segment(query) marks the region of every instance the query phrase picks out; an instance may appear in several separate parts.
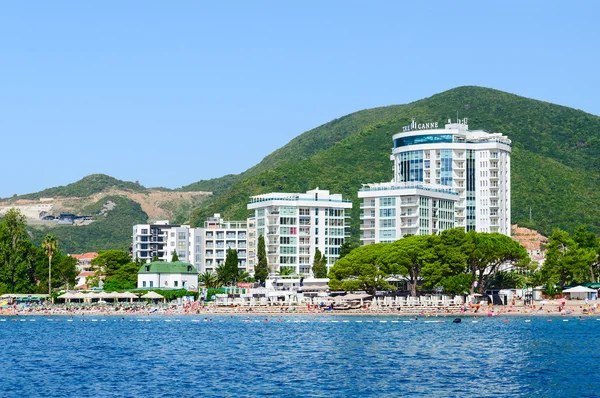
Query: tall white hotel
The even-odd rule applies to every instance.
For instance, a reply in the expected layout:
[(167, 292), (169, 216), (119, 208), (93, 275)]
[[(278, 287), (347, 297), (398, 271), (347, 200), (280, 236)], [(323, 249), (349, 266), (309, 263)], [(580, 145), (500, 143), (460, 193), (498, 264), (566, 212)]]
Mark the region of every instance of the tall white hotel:
[(393, 150), (390, 158), (394, 163), (394, 176), (392, 182), (379, 184), (365, 184), (357, 195), (362, 199), (361, 230), (361, 240), (363, 244), (393, 241), (409, 234), (421, 235), (440, 232), (445, 229), (456, 227), (464, 227), (466, 231), (497, 232), (510, 236), (510, 163), (511, 141), (503, 134), (468, 130), (467, 118), (453, 123), (449, 120), (443, 129), (438, 128), (438, 123), (412, 123), (393, 136)]

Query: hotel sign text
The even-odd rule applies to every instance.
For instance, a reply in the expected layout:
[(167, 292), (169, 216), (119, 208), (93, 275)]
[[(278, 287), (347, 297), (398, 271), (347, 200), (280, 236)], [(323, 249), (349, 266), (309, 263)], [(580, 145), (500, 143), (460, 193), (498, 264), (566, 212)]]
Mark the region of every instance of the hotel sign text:
[(438, 127), (438, 122), (420, 123), (415, 122), (415, 120), (412, 120), (411, 124), (407, 125), (408, 126), (403, 126), (403, 132), (406, 132), (414, 130), (433, 129), (437, 129)]

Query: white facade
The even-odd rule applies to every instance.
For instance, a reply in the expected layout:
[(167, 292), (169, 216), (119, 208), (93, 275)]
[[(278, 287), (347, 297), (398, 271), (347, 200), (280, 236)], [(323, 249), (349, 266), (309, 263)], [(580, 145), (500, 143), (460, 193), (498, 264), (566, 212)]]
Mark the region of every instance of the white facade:
[(407, 235), (426, 235), (439, 233), (446, 229), (455, 228), (455, 205), (459, 195), (449, 187), (445, 186), (411, 182), (405, 183), (393, 183), (369, 184), (365, 185), (358, 193), (358, 197), (362, 199), (361, 208), (361, 234), (360, 238), (363, 245), (375, 243), (392, 242)]
[(347, 226), (346, 219), (350, 217), (347, 212), (352, 206), (350, 201), (342, 199), (342, 194), (331, 194), (326, 190), (317, 189), (303, 193), (271, 193), (252, 197), (247, 209), (254, 210), (254, 215), (256, 232), (255, 237), (264, 236), (268, 262), (270, 273), (276, 273), (283, 267), (291, 267), (299, 274), (309, 275), (317, 248), (326, 256), (328, 268), (332, 266), (339, 255), (339, 249), (348, 235), (346, 230)]
[(160, 221), (153, 224), (146, 224), (134, 225), (133, 230), (132, 257), (148, 262), (156, 255), (160, 261), (170, 262), (175, 251), (179, 261), (193, 264), (197, 270), (201, 272), (208, 271), (215, 272), (217, 266), (225, 261), (228, 247), (238, 251), (239, 268), (250, 273), (254, 271), (255, 240), (249, 238), (249, 233), (254, 231), (254, 220), (242, 221), (228, 221), (221, 219), (220, 214), (216, 214), (207, 220), (203, 228), (192, 228), (188, 225), (173, 225), (166, 221)]
[(248, 260), (250, 247), (248, 243), (249, 237), (249, 223), (246, 221), (227, 221), (222, 219), (219, 214), (216, 214), (205, 222), (204, 228), (199, 228), (195, 230), (196, 241), (199, 241), (200, 248), (196, 248), (195, 259), (199, 256), (200, 267), (196, 267), (202, 272), (207, 271), (216, 272), (216, 267), (224, 263), (225, 261), (228, 249), (232, 249), (237, 250), (238, 258), (238, 265), (239, 269), (251, 273), (255, 270), (249, 266)]
[(467, 120), (463, 119), (453, 123), (446, 124), (444, 129), (430, 128), (437, 127), (437, 123), (418, 124), (414, 123), (405, 127), (404, 131), (393, 136), (394, 145), (391, 158), (394, 163), (394, 182), (419, 182), (447, 186), (459, 193), (455, 208), (456, 226), (480, 232), (497, 232), (510, 236), (511, 209), (510, 204), (510, 163), (511, 141), (502, 134), (468, 130)]
[(198, 276), (191, 274), (156, 274), (138, 274), (138, 288), (176, 288), (196, 289), (198, 286)]
[[(132, 245), (132, 259), (138, 258), (143, 261), (151, 261), (153, 257), (157, 256), (162, 261), (170, 261), (172, 256), (172, 251), (178, 247), (175, 231), (181, 232), (181, 230), (189, 229), (189, 226), (185, 226), (169, 224), (168, 220), (158, 221), (152, 224), (139, 224), (133, 226)], [(180, 261), (190, 262), (188, 256), (180, 256)], [(182, 248), (181, 252), (185, 251)]]

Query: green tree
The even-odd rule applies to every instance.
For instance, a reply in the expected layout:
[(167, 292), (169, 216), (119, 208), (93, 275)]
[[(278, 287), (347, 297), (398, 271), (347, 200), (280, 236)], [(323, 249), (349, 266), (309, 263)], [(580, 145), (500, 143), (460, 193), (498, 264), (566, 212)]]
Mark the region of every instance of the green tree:
[(225, 285), (234, 285), (238, 280), (238, 270), (239, 272), (238, 263), (239, 263), (237, 251), (233, 249), (228, 249), (225, 262), (222, 266), (217, 267), (218, 278), (221, 283)]
[(555, 229), (549, 239), (548, 249), (542, 271), (550, 284), (558, 283), (561, 291), (566, 284), (578, 280), (582, 280), (589, 276), (589, 266), (594, 260), (592, 251), (584, 248), (580, 248), (574, 240), (570, 236), (568, 232), (559, 229)]
[(66, 255), (60, 255), (54, 267), (56, 276), (55, 281), (59, 282), (59, 286), (65, 286), (68, 291), (70, 286), (74, 286), (76, 282), (76, 278), (78, 274), (77, 268), (78, 260), (70, 256)]
[(421, 271), (429, 264), (435, 261), (432, 242), (434, 236), (419, 236), (414, 235), (407, 236), (390, 244), (390, 246), (382, 258), (382, 260), (390, 264), (394, 264), (400, 267), (400, 274), (409, 276), (410, 284), (411, 296), (416, 296), (417, 292), (417, 286), (421, 277)]
[(527, 284), (528, 278), (524, 274), (512, 271), (499, 271), (490, 279), (489, 284), (489, 289), (505, 289), (522, 288), (523, 284)]
[(52, 272), (51, 274), (52, 266), (52, 258), (54, 254), (58, 249), (58, 242), (54, 235), (48, 234), (44, 239), (41, 246), (48, 258), (48, 265), (49, 263), (48, 272), (48, 294), (52, 294)]
[(319, 249), (316, 249), (312, 268), (313, 274), (315, 278), (327, 278), (327, 259), (325, 255), (321, 253)]
[[(473, 280), (477, 282), (477, 286), (479, 294), (484, 294), (488, 287), (491, 278), (493, 278), (503, 265), (509, 267), (518, 267), (524, 264), (529, 264), (529, 258), (526, 250), (517, 242), (508, 236), (497, 233), (490, 233), (470, 231), (467, 235), (472, 244), (470, 253), (468, 251), (468, 269), (472, 276)], [(471, 286), (471, 293), (474, 293), (475, 286)]]
[(104, 290), (123, 290), (137, 287), (137, 273), (142, 264), (139, 262), (132, 262), (128, 252), (121, 250), (100, 251), (98, 257), (92, 260), (91, 264), (97, 278), (104, 281)]
[(596, 282), (600, 266), (600, 238), (592, 232), (589, 232), (586, 225), (581, 225), (573, 232), (573, 241), (577, 244), (579, 248), (587, 250), (590, 259), (589, 268), (590, 282)]
[(443, 231), (440, 235), (429, 237), (433, 251), (433, 258), (425, 264), (422, 270), (422, 275), (424, 279), (423, 287), (431, 289), (441, 286), (445, 291), (453, 293), (462, 293), (462, 285), (471, 278), (463, 277), (467, 270), (467, 255), (472, 249), (473, 245), (463, 228), (456, 228)]
[(171, 262), (174, 262), (179, 261), (178, 255), (177, 255), (176, 251), (173, 251), (172, 254)]
[(459, 273), (461, 274), (452, 275), (444, 277), (440, 282), (440, 286), (443, 288), (446, 293), (463, 295), (468, 293), (471, 288), (473, 282), (473, 278), (471, 274), (463, 273)]
[(139, 270), (140, 266), (137, 262), (128, 262), (128, 263), (120, 265), (118, 269), (111, 275), (106, 278), (104, 284), (104, 290), (111, 291), (118, 290), (122, 290), (133, 289), (137, 287), (137, 274)]
[(2, 275), (0, 278), (0, 282), (4, 287), (0, 287), (0, 290), (15, 292), (15, 288), (18, 283), (16, 277), (17, 269), (22, 262), (25, 256), (23, 249), (22, 243), (26, 241), (26, 231), (25, 216), (21, 214), (19, 210), (13, 209), (9, 209), (0, 223), (0, 251), (3, 255), (1, 260), (2, 264)]
[(153, 262), (157, 262), (161, 261), (159, 257), (156, 255), (154, 256), (153, 256), (151, 261)]
[(131, 262), (131, 258), (128, 252), (121, 250), (108, 250), (106, 251), (100, 251), (98, 256), (90, 262), (93, 269), (98, 276), (107, 277), (113, 276), (122, 266)]
[(258, 239), (257, 254), (257, 264), (254, 271), (254, 276), (257, 281), (263, 284), (268, 277), (269, 272), (266, 254), (265, 245), (265, 241), (263, 235), (261, 234)]
[(352, 242), (351, 239), (346, 239), (342, 245), (340, 247), (340, 251), (338, 260), (344, 257), (350, 253), (351, 251), (360, 246), (357, 244)]
[(243, 282), (254, 282), (254, 279), (248, 272), (241, 270), (238, 273), (238, 281)]
[(381, 257), (385, 254), (386, 249), (392, 244), (381, 244), (373, 244), (356, 248), (352, 252), (336, 262), (329, 272), (329, 285), (332, 290), (343, 290), (347, 291), (364, 290), (374, 295), (377, 290), (384, 290), (394, 288), (386, 280), (387, 275), (399, 273), (400, 267), (398, 264), (381, 261)]
[(220, 287), (220, 283), (216, 274), (210, 271), (206, 271), (200, 274), (199, 275), (199, 283), (203, 285), (204, 287), (209, 288), (216, 288)]
[(296, 272), (295, 267), (291, 266), (280, 266), (280, 269), (278, 273), (279, 276), (291, 276), (296, 274)]

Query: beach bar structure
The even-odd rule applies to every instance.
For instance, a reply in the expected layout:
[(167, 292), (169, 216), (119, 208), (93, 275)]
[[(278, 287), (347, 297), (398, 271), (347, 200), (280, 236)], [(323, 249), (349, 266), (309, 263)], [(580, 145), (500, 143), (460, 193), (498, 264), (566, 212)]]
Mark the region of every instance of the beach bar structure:
[(586, 300), (584, 299), (593, 300), (597, 300), (598, 296), (598, 291), (595, 289), (589, 288), (582, 286), (575, 286), (575, 287), (568, 289), (563, 290), (563, 293), (568, 293), (571, 299), (577, 299)]

